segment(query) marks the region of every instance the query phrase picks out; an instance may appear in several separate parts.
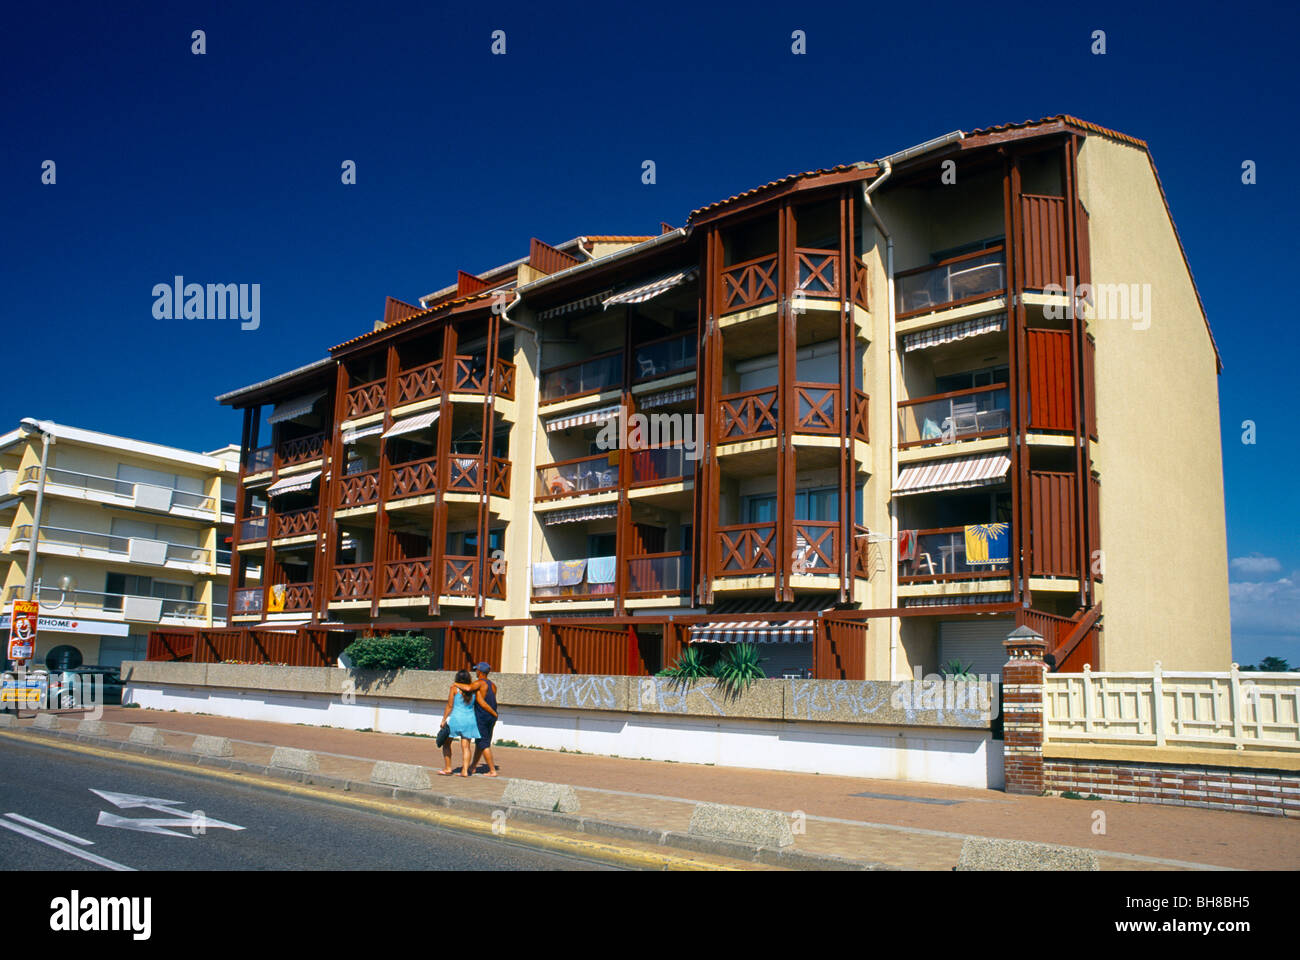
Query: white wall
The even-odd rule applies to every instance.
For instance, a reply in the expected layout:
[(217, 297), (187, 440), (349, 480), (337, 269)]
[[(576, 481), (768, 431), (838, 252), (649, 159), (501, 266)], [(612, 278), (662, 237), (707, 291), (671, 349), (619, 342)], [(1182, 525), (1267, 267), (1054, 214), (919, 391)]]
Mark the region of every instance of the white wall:
[[(508, 706), (495, 728), (495, 740), (514, 740), (524, 746), (620, 757), (896, 780), (908, 780), (978, 788), (1003, 787), (1002, 742), (992, 740), (989, 731), (721, 718)], [(325, 694), (285, 694), (183, 685), (128, 684), (123, 691), (123, 703), (138, 703), (141, 707), (275, 722), (434, 735), (440, 725), (443, 703), (360, 696), (351, 705)]]

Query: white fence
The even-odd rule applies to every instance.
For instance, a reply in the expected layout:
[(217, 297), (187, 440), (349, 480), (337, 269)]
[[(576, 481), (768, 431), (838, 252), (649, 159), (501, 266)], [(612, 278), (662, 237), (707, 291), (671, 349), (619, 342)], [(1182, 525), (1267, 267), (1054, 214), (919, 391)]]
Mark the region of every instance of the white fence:
[(1082, 674), (1047, 673), (1044, 685), (1044, 732), (1046, 741), (1081, 741), (1244, 750), (1300, 750), (1300, 673), (1239, 672), (1235, 664), (1229, 672), (1164, 672), (1157, 660), (1153, 672), (1119, 673), (1092, 672), (1086, 665)]

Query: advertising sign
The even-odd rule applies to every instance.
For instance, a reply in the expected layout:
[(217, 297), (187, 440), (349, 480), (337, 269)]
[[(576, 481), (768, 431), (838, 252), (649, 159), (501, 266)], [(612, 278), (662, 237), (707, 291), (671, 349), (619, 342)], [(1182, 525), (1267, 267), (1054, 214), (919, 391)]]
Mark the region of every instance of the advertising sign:
[(12, 606), (7, 655), (8, 659), (14, 661), (25, 661), (33, 658), (39, 612), (39, 603), (33, 600), (14, 600)]

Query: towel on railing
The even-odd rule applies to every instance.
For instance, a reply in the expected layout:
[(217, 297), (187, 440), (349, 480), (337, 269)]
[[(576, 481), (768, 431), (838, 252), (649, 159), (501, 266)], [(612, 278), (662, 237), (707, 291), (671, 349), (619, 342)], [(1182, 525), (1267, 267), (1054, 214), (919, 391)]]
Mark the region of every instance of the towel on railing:
[(1009, 523), (992, 523), (991, 524), (965, 525), (964, 530), (966, 561), (967, 565), (991, 565), (1009, 562)]
[(558, 585), (559, 569), (559, 563), (555, 561), (546, 561), (542, 562), (535, 562), (532, 566), (532, 581), (534, 587), (553, 587)]
[(561, 586), (574, 586), (582, 583), (587, 563), (586, 559), (560, 561), (559, 582)]
[(900, 530), (898, 536), (898, 562), (914, 561), (917, 559), (918, 542), (916, 529)]
[(616, 570), (616, 557), (612, 556), (589, 558), (587, 562), (587, 581), (592, 584), (607, 584), (615, 582)]

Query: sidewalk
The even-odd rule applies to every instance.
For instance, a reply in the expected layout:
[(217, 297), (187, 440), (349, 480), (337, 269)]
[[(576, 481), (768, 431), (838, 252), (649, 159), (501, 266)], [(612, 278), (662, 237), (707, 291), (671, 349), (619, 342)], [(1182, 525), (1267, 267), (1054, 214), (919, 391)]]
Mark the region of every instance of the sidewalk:
[[(969, 835), (1035, 841), (1094, 849), (1103, 870), (1173, 870), (1203, 867), (1292, 870), (1300, 863), (1300, 824), (1293, 819), (1162, 805), (1006, 795), (1001, 792), (918, 783), (788, 773), (605, 757), (496, 746), (501, 778), (431, 776), (434, 792), (470, 799), (497, 802), (509, 777), (568, 784), (576, 787), (583, 816), (636, 827), (685, 833), (696, 802), (707, 801), (806, 814), (806, 833), (794, 836), (797, 852), (827, 854), (904, 869), (950, 870), (956, 864), (964, 837)], [(188, 750), (195, 734), (222, 736), (234, 741), (235, 759), (266, 765), (276, 745), (316, 751), (322, 775), (367, 782), (375, 760), (387, 760), (441, 769), (441, 754), (431, 738), (344, 730), (105, 706), (110, 740), (127, 740), (131, 726), (147, 726), (163, 731), (167, 748)], [(1096, 810), (1105, 813), (1105, 835), (1093, 834)], [(16, 729), (31, 728), (31, 721), (23, 719)]]

